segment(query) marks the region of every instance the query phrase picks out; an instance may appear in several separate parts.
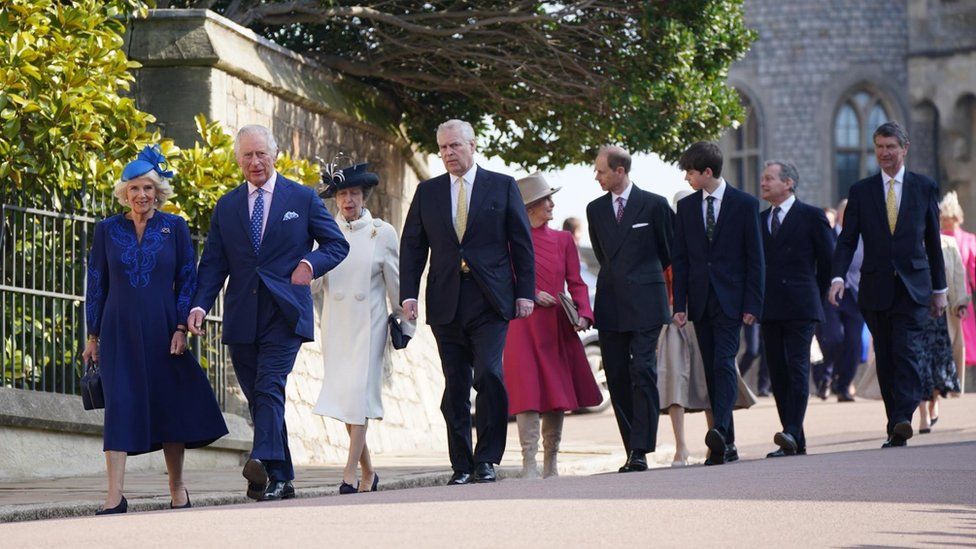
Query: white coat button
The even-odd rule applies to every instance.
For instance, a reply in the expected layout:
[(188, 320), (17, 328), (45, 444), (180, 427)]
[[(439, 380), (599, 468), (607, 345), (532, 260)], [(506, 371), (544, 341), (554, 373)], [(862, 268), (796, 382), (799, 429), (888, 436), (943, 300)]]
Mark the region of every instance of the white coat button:
[(338, 301), (340, 301), (345, 298), (344, 293), (340, 292), (336, 292), (334, 295), (334, 299)]
[(358, 301), (363, 301), (366, 297), (367, 296), (363, 293), (358, 293), (355, 295), (355, 299)]

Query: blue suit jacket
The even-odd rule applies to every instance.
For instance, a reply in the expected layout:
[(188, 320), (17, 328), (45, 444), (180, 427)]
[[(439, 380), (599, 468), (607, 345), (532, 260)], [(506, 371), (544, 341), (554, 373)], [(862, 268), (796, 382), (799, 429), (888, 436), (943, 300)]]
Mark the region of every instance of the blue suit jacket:
[[(258, 310), (258, 283), (263, 281), (296, 334), (308, 342), (314, 340), (314, 321), (313, 304), (309, 286), (290, 284), (291, 274), (302, 259), (308, 260), (313, 267), (313, 278), (320, 277), (340, 263), (348, 255), (349, 246), (335, 222), (313, 190), (278, 174), (267, 222), (259, 252), (255, 254), (250, 237), (246, 182), (219, 198), (212, 215), (211, 227), (200, 262), (197, 291), (191, 305), (209, 311), (229, 275), (229, 281), (224, 298), (222, 341), (226, 344), (242, 344), (255, 342), (258, 315), (268, 313)], [(318, 249), (312, 250), (313, 242), (318, 242)]]
[(860, 236), (864, 241), (864, 253), (857, 303), (865, 310), (878, 311), (889, 309), (893, 303), (895, 273), (901, 278), (913, 300), (920, 305), (928, 305), (934, 289), (946, 288), (945, 266), (941, 250), (938, 204), (939, 191), (937, 184), (926, 176), (906, 171), (904, 177), (901, 200), (894, 235), (888, 226), (884, 184), (880, 173), (857, 182), (851, 187), (845, 211), (843, 229), (839, 237), (833, 259), (833, 277), (844, 277), (851, 263)]
[(405, 221), (401, 239), (400, 264), (400, 300), (418, 298), (421, 276), (430, 254), (430, 264), (426, 294), (427, 323), (434, 325), (450, 323), (454, 319), (458, 304), (461, 258), (465, 260), (488, 301), (502, 318), (509, 320), (515, 316), (515, 298), (534, 299), (535, 289), (534, 253), (528, 218), (515, 181), (512, 177), (486, 170), (479, 166), (476, 173), (463, 241), (459, 242), (453, 225), (451, 199), (451, 177), (446, 174), (421, 182), (417, 188)]
[(689, 320), (696, 321), (703, 319), (709, 290), (713, 288), (724, 314), (732, 318), (739, 318), (747, 312), (760, 319), (763, 305), (764, 263), (759, 223), (759, 204), (757, 199), (727, 183), (716, 226), (714, 240), (711, 244), (706, 237), (702, 208), (703, 194), (700, 190), (678, 202), (675, 220), (675, 236), (673, 260), (674, 312), (687, 312)]
[(784, 320), (809, 320), (824, 322), (822, 300), (829, 286), (830, 279), (833, 233), (822, 210), (796, 200), (785, 217), (775, 238), (770, 235), (769, 220), (772, 208), (763, 211), (760, 220), (763, 239), (765, 264), (765, 290), (762, 322)]
[(596, 289), (596, 298), (594, 310), (595, 325), (598, 329), (613, 331), (634, 331), (651, 329), (670, 322), (670, 310), (663, 270), (671, 264), (671, 252), (673, 237), (673, 213), (666, 200), (660, 196), (640, 189), (633, 185), (620, 224), (616, 222), (611, 192), (592, 201), (586, 208), (591, 243), (600, 267)]

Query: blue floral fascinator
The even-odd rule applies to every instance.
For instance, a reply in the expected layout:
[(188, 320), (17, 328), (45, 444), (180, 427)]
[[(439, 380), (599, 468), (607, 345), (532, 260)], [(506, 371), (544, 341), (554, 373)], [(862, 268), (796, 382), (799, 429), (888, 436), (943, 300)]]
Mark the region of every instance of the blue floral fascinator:
[(138, 155), (136, 159), (128, 163), (123, 170), (121, 180), (128, 181), (144, 175), (150, 171), (154, 171), (163, 178), (170, 179), (174, 177), (174, 172), (170, 170), (166, 158), (162, 155), (159, 145), (147, 145)]

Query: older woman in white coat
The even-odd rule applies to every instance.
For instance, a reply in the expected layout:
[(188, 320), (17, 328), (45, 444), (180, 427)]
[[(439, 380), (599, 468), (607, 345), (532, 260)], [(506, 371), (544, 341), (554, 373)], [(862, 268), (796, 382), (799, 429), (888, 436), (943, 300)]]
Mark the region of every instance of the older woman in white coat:
[[(406, 321), (399, 304), (398, 235), (390, 224), (372, 216), (364, 205), (370, 191), (380, 181), (376, 174), (367, 171), (367, 164), (359, 164), (335, 173), (322, 195), (326, 198), (335, 198), (337, 208), (336, 219), (350, 246), (349, 254), (340, 265), (319, 279), (313, 289), (325, 292), (321, 323), (324, 369), (323, 385), (314, 412), (344, 422), (350, 437), (349, 452), (340, 487), (340, 494), (375, 491), (380, 479), (373, 469), (366, 441), (367, 424), (370, 419), (383, 419), (383, 408), (381, 394), (385, 353), (390, 337), (388, 323), (389, 303), (405, 334), (412, 337), (416, 323)], [(357, 463), (361, 468), (361, 482), (357, 482)]]

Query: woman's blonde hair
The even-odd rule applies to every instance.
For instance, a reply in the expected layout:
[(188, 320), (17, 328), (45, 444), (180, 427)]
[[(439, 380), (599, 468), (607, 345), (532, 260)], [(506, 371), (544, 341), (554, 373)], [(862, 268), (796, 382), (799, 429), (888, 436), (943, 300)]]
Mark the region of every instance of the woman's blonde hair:
[(114, 185), (113, 193), (121, 205), (125, 206), (129, 206), (126, 196), (126, 187), (129, 182), (142, 178), (146, 178), (152, 181), (154, 184), (156, 192), (155, 206), (158, 208), (164, 204), (173, 196), (174, 192), (172, 187), (168, 179), (161, 177), (156, 171), (151, 170), (146, 173), (135, 178), (127, 180), (120, 180)]
[(961, 206), (958, 201), (957, 193), (954, 191), (948, 191), (939, 204), (940, 217), (943, 218), (950, 219), (954, 218), (959, 223), (964, 223), (964, 214)]

